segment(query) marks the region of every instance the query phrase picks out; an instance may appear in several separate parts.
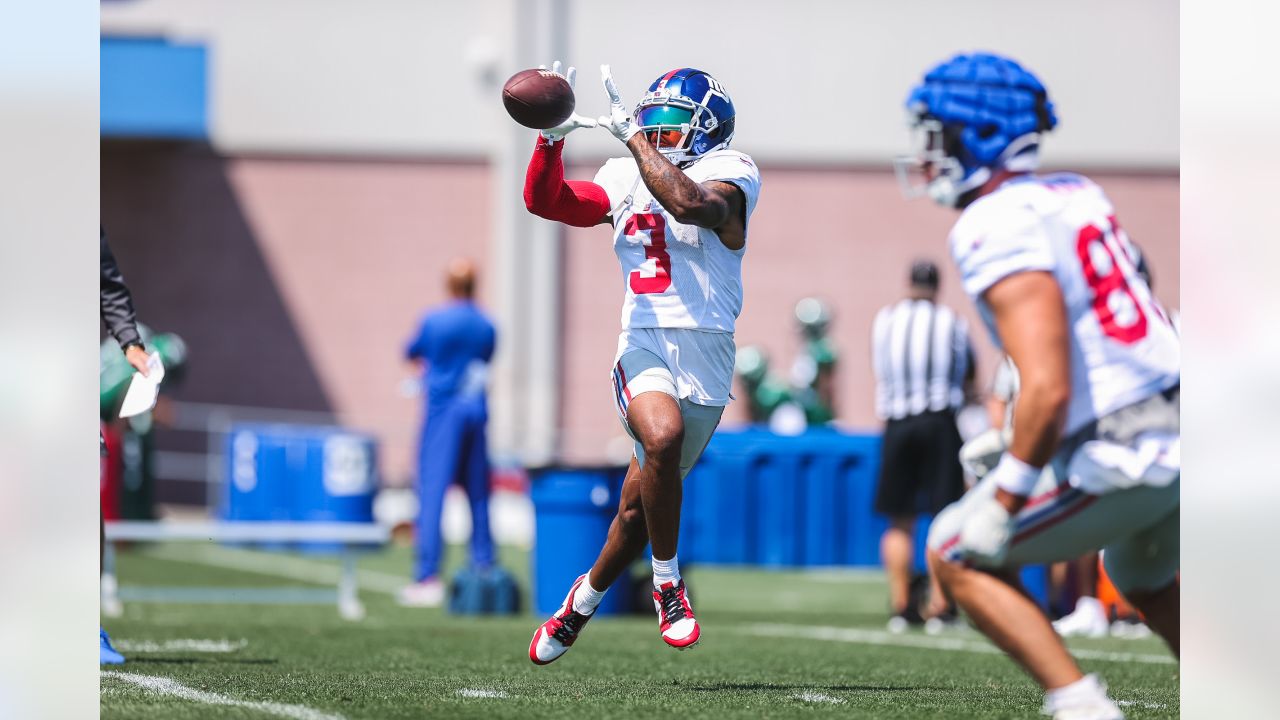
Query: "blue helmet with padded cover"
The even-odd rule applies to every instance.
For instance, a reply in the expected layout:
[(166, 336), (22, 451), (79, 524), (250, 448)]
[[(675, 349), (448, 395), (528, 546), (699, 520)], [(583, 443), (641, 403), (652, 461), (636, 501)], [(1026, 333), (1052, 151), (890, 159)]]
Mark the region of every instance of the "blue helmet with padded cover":
[[(1053, 129), (1058, 122), (1045, 87), (1036, 76), (1009, 58), (989, 53), (959, 54), (933, 67), (910, 93), (906, 103), (912, 128), (921, 131), (922, 141), (916, 157), (895, 162), (909, 195), (928, 194), (943, 205), (958, 207), (966, 203), (972, 191), (984, 184), (996, 170), (1031, 171), (1038, 165), (1039, 134)], [(912, 187), (905, 173), (911, 166), (930, 165), (934, 175), (924, 188)]]
[(637, 105), (634, 114), (636, 123), (649, 141), (670, 160), (678, 165), (687, 164), (708, 153), (728, 146), (733, 137), (736, 113), (728, 94), (716, 79), (706, 72), (691, 68), (677, 68), (666, 73), (655, 80)]

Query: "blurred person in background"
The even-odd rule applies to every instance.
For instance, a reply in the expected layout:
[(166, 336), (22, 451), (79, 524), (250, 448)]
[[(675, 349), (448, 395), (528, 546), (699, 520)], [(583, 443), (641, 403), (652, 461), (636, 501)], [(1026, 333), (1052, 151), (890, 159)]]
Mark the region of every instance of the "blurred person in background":
[(748, 415), (752, 424), (769, 425), (776, 412), (785, 405), (792, 402), (789, 386), (770, 372), (768, 354), (759, 346), (748, 346), (737, 350), (735, 362), (735, 371), (742, 385), (748, 404)]
[(831, 422), (836, 415), (835, 400), (835, 375), (838, 354), (828, 334), (833, 314), (828, 305), (818, 298), (809, 297), (801, 300), (796, 304), (794, 312), (803, 345), (800, 354), (793, 364), (791, 376), (795, 398), (804, 409), (807, 425), (821, 425)]
[[(730, 149), (736, 122), (735, 109), (723, 86), (707, 72), (678, 67), (656, 79), (632, 112), (624, 104), (606, 65), (601, 76), (610, 101), (610, 115), (594, 120), (574, 114), (559, 126), (541, 131), (528, 167), (524, 197), (530, 213), (581, 228), (609, 224), (625, 286), (621, 330), (613, 371), (613, 394), (620, 420), (634, 440), (634, 455), (623, 484), (619, 507), (594, 567), (576, 579), (559, 610), (536, 630), (529, 647), (529, 660), (541, 666), (557, 660), (572, 646), (607, 590), (649, 543), (653, 573), (653, 598), (662, 642), (680, 650), (698, 643), (700, 630), (677, 558), (683, 479), (696, 463), (730, 401), (736, 352), (733, 333), (742, 305), (741, 264), (747, 248), (748, 223), (760, 191), (760, 174), (751, 157)], [(565, 180), (561, 156), (567, 133), (599, 124), (626, 146), (628, 156), (609, 159), (590, 182)], [(567, 78), (572, 86), (575, 71), (570, 67)]]
[[(148, 373), (148, 356), (136, 324), (136, 312), (129, 292), (115, 258), (108, 245), (104, 229), (100, 227), (100, 311), (102, 320), (107, 330), (121, 350), (129, 366), (145, 377)], [(121, 664), (126, 659), (114, 649), (104, 628), (100, 626), (100, 664)], [(105, 526), (100, 511), (100, 577), (103, 569), (102, 561), (105, 542)], [(105, 453), (105, 438), (100, 434), (100, 449)]]
[[(917, 139), (916, 155), (895, 163), (907, 195), (924, 195), (961, 212), (948, 241), (966, 292), (973, 298), (994, 339), (1020, 371), (1009, 449), (969, 493), (938, 515), (929, 536), (929, 562), (946, 592), (993, 642), (1011, 656), (1045, 691), (1044, 712), (1059, 720), (1117, 720), (1124, 716), (1096, 675), (1084, 675), (1039, 607), (1021, 591), (1016, 572), (1021, 565), (1071, 560), (1102, 547), (1109, 577), (1177, 654), (1179, 646), (1180, 347), (1177, 335), (1137, 270), (1113, 207), (1099, 186), (1075, 173), (1036, 176), (1040, 136), (1057, 125), (1054, 107), (1041, 81), (1014, 61), (994, 54), (958, 55), (930, 69), (906, 100)], [(923, 185), (910, 182), (912, 170), (923, 173)]]
[(418, 470), (419, 513), (416, 528), (414, 582), (401, 590), (398, 600), (403, 605), (413, 607), (438, 607), (444, 602), (445, 588), (439, 577), (443, 546), (441, 519), (446, 491), (457, 482), (467, 493), (472, 519), (470, 558), (472, 566), (480, 571), (494, 565), (495, 550), (489, 522), (490, 469), (487, 444), (487, 387), (490, 362), (495, 351), (496, 333), (493, 323), (474, 301), (477, 271), (472, 261), (454, 258), (446, 268), (447, 303), (427, 313), (406, 349), (406, 357), (423, 376), (425, 408), (419, 443)]
[(966, 486), (958, 457), (962, 443), (956, 423), (956, 412), (963, 406), (967, 388), (974, 376), (974, 359), (965, 321), (947, 307), (937, 303), (939, 272), (935, 263), (919, 259), (910, 266), (907, 297), (880, 310), (874, 319), (872, 340), (873, 368), (876, 379), (876, 413), (885, 423), (875, 510), (891, 522), (881, 538), (881, 558), (889, 579), (891, 617), (887, 628), (898, 633), (931, 617), (949, 615), (940, 588), (931, 580), (929, 608), (923, 612), (912, 600), (913, 541), (916, 517), (924, 512), (935, 515), (962, 495)]

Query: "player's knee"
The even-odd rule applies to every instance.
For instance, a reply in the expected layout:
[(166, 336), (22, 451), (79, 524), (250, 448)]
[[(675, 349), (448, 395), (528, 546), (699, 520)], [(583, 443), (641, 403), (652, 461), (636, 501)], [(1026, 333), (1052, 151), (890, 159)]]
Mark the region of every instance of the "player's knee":
[(684, 432), (683, 421), (677, 416), (673, 419), (665, 418), (649, 423), (640, 437), (647, 458), (657, 458), (663, 462), (678, 462), (683, 444)]

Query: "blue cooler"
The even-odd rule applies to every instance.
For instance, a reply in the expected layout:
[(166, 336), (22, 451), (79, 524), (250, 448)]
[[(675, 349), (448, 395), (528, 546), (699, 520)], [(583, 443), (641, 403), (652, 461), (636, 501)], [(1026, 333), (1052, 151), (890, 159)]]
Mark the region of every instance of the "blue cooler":
[[(547, 615), (556, 612), (577, 576), (588, 571), (596, 560), (617, 509), (625, 468), (548, 468), (531, 471), (531, 498), (534, 506), (536, 530), (532, 572), (535, 606), (538, 614)], [(621, 614), (630, 610), (630, 579), (625, 573), (605, 595), (597, 610), (598, 615)]]
[[(226, 475), (221, 513), (222, 519), (237, 521), (373, 522), (372, 505), (377, 485), (376, 441), (370, 436), (335, 427), (276, 424), (236, 424), (229, 431), (226, 447)], [(329, 543), (306, 543), (304, 549), (327, 552), (339, 550), (340, 546)], [(273, 549), (286, 549), (284, 542), (265, 545)]]
[[(318, 428), (307, 435), (305, 455), (298, 475), (293, 480), (292, 519), (296, 521), (373, 523), (373, 502), (377, 487), (376, 442), (371, 436), (335, 428)], [(302, 549), (315, 552), (335, 552), (342, 549), (338, 544), (313, 542), (301, 544)]]

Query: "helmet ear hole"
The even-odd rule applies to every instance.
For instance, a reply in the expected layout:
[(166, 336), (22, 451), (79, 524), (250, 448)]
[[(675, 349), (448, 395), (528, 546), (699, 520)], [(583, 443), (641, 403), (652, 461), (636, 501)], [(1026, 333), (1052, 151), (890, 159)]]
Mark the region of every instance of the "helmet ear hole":
[(727, 137), (732, 134), (736, 117), (730, 119), (718, 125), (712, 132), (708, 133), (708, 137), (714, 140), (718, 140), (722, 138)]
[(977, 134), (979, 138), (985, 140), (992, 137), (998, 133), (999, 129), (995, 124), (985, 124), (977, 129)]

